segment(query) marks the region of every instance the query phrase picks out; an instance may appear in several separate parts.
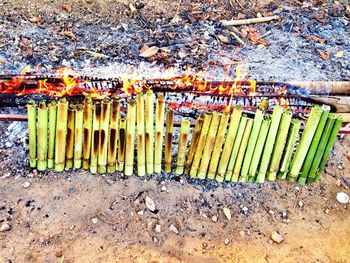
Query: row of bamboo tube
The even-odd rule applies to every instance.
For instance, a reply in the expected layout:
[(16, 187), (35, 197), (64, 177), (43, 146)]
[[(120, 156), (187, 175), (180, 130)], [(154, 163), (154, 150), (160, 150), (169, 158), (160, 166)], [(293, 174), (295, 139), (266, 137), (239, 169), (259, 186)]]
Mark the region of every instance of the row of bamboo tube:
[(266, 180), (285, 179), (303, 184), (318, 181), (336, 139), (343, 119), (330, 113), (327, 106), (313, 106), (298, 144), (300, 121), (292, 118), (292, 112), (277, 104), (271, 115), (261, 109), (257, 110), (254, 118), (247, 117), (240, 107), (235, 107), (232, 113), (206, 112), (198, 117), (193, 129), (190, 143), (190, 121), (186, 118), (182, 118), (176, 156), (173, 156), (173, 147), (174, 113), (172, 108), (165, 108), (165, 97), (159, 93), (155, 101), (155, 94), (150, 90), (143, 94), (138, 94), (135, 99), (131, 98), (127, 103), (126, 116), (122, 115), (119, 97), (93, 102), (90, 97), (86, 97), (83, 104), (72, 105), (64, 98), (46, 105), (45, 101), (40, 102), (37, 111), (35, 101), (30, 101), (27, 106), (28, 115), (30, 167), (42, 171), (52, 167), (58, 172), (68, 169), (89, 169), (91, 173), (107, 173), (122, 172), (127, 176), (134, 174), (136, 169), (139, 176), (161, 172), (163, 167), (164, 172), (169, 173), (174, 166), (176, 175), (188, 174), (193, 178), (203, 178), (215, 179), (220, 182), (224, 181), (255, 182), (262, 183)]

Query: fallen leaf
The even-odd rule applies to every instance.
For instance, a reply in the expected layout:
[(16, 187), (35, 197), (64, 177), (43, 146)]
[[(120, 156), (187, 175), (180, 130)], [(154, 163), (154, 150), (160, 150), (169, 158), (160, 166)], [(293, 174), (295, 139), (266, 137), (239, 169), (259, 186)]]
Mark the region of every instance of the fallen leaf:
[(156, 46), (152, 46), (145, 50), (140, 53), (140, 57), (148, 58), (153, 56), (158, 52), (159, 48)]
[(62, 9), (68, 12), (71, 12), (73, 8), (73, 4), (69, 2), (65, 2), (67, 3), (64, 3), (60, 5), (61, 9)]
[(231, 214), (230, 209), (229, 209), (226, 207), (224, 207), (223, 210), (223, 212), (228, 220), (230, 221), (231, 219)]
[(321, 57), (325, 60), (329, 60), (330, 59), (329, 55), (325, 52), (319, 49), (317, 49), (318, 52)]
[(311, 41), (317, 42), (318, 43), (323, 44), (325, 43), (325, 39), (323, 39), (313, 35), (306, 34), (305, 36), (304, 34), (305, 38), (306, 38)]
[(342, 58), (344, 56), (344, 52), (343, 51), (339, 51), (334, 55), (338, 58)]
[(150, 211), (154, 212), (156, 208), (155, 205), (154, 201), (150, 198), (151, 197), (146, 196), (145, 201), (146, 206)]
[(223, 35), (217, 35), (217, 38), (222, 42), (228, 44), (226, 43), (230, 43), (229, 39), (225, 36)]

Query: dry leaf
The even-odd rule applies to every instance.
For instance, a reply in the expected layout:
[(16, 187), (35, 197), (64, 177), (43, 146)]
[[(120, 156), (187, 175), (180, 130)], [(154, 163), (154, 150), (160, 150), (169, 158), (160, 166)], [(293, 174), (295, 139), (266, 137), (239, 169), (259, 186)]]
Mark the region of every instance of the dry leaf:
[(151, 197), (146, 196), (145, 201), (146, 206), (150, 211), (154, 212), (156, 208), (155, 205), (154, 201), (150, 198)]
[(342, 58), (344, 56), (344, 52), (343, 51), (339, 51), (334, 55), (338, 58)]
[(318, 43), (323, 44), (325, 43), (325, 39), (319, 38), (319, 37), (307, 34), (306, 33), (305, 38), (306, 38), (311, 41), (317, 42)]
[(225, 36), (223, 35), (217, 35), (217, 38), (222, 42), (228, 44), (226, 43), (230, 43), (229, 39)]
[(68, 12), (71, 12), (73, 8), (73, 4), (69, 2), (67, 2), (60, 5), (60, 7), (64, 10)]
[(319, 49), (317, 49), (318, 52), (321, 57), (325, 60), (329, 60), (330, 59), (329, 55), (325, 52)]
[(228, 220), (230, 221), (231, 219), (231, 214), (230, 209), (229, 209), (225, 207), (223, 208), (223, 212)]
[(129, 9), (130, 8), (132, 14), (133, 14), (137, 12), (137, 10), (131, 2), (129, 5)]
[(140, 57), (148, 58), (153, 56), (158, 52), (159, 48), (156, 46), (152, 46), (145, 50), (140, 53)]

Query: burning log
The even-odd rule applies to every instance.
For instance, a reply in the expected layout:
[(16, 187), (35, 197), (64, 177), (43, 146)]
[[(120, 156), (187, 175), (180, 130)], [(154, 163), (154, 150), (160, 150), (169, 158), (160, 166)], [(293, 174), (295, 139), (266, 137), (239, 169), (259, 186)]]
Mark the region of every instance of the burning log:
[(185, 172), (187, 175), (190, 171), (193, 160), (198, 143), (201, 132), (202, 127), (204, 119), (204, 115), (202, 113), (197, 119), (195, 125), (193, 132), (193, 133), (190, 146), (185, 165)]
[(35, 102), (33, 100), (29, 101), (27, 105), (28, 119), (28, 125), (29, 145), (29, 156), (30, 168), (36, 168), (37, 164), (36, 154), (37, 152), (37, 142), (36, 121), (36, 106)]
[(84, 118), (83, 123), (84, 121), (84, 136), (83, 141), (84, 139), (83, 146), (83, 168), (87, 170), (88, 168), (89, 170), (90, 162), (91, 149), (92, 133), (92, 119), (93, 121), (92, 114), (92, 101), (91, 97), (87, 96), (84, 101)]
[(175, 173), (179, 175), (182, 175), (184, 171), (185, 160), (187, 144), (189, 131), (190, 129), (190, 122), (187, 118), (183, 118), (180, 129), (179, 142), (178, 147), (178, 151), (176, 164), (176, 168)]
[(119, 172), (123, 172), (124, 171), (125, 157), (125, 147), (126, 129), (126, 119), (125, 117), (121, 117), (120, 119), (119, 130), (118, 150), (118, 170)]
[(92, 126), (92, 137), (91, 144), (90, 165), (90, 172), (93, 174), (97, 173), (98, 158), (99, 148), (99, 137), (100, 129), (101, 109), (101, 104), (100, 102), (96, 102), (93, 107)]
[(130, 176), (133, 174), (134, 154), (135, 134), (136, 112), (136, 101), (133, 99), (131, 99), (128, 104), (127, 111), (127, 117), (126, 136), (125, 157), (125, 166), (124, 173), (126, 176)]
[(149, 174), (153, 174), (154, 168), (154, 151), (153, 153), (154, 143), (153, 133), (154, 125), (154, 95), (152, 90), (148, 90), (146, 93), (145, 104), (145, 140), (146, 148), (145, 146), (146, 152), (146, 173)]
[(164, 166), (164, 171), (167, 173), (171, 172), (172, 164), (171, 166), (172, 160), (172, 146), (173, 132), (174, 116), (174, 112), (172, 108), (168, 108), (166, 112), (166, 127), (165, 146)]
[(206, 112), (208, 113), (205, 113), (202, 127), (197, 146), (195, 152), (194, 157), (190, 171), (190, 175), (193, 179), (197, 177), (198, 170), (202, 156), (203, 151), (204, 149), (207, 136), (210, 124), (212, 117), (212, 113), (210, 112)]
[(45, 101), (41, 101), (39, 104), (38, 111), (38, 125), (37, 130), (38, 128), (37, 153), (37, 167), (38, 171), (45, 171), (47, 168), (47, 163), (48, 141), (48, 109), (47, 109)]
[(261, 183), (265, 182), (265, 178), (269, 163), (271, 159), (271, 156), (275, 142), (281, 117), (283, 113), (283, 107), (279, 105), (276, 105), (273, 111), (271, 119), (271, 123), (268, 134), (266, 140), (267, 143), (265, 145), (260, 163), (259, 170), (256, 180), (256, 182)]
[(271, 121), (270, 115), (265, 115), (261, 125), (255, 148), (253, 154), (249, 170), (247, 181), (250, 182), (254, 182), (256, 179), (256, 174), (258, 169), (259, 161), (261, 158), (262, 153), (266, 142), (266, 140), (268, 133), (270, 127)]
[(157, 98), (156, 105), (156, 118), (155, 137), (155, 141), (154, 162), (154, 172), (156, 173), (160, 173), (161, 171), (162, 158), (163, 144), (164, 124), (165, 106), (165, 100), (164, 96), (160, 94)]
[(277, 174), (282, 156), (285, 146), (288, 134), (291, 121), (292, 117), (292, 112), (288, 109), (286, 109), (284, 113), (282, 115), (277, 134), (276, 140), (272, 154), (268, 172), (267, 175), (267, 180), (270, 181), (275, 181), (277, 176)]
[(288, 177), (288, 180), (291, 181), (295, 182), (297, 179), (307, 153), (315, 132), (320, 119), (322, 114), (322, 109), (320, 106), (316, 106), (312, 108), (309, 118), (306, 125), (302, 136), (297, 149), (293, 160), (291, 166)]
[(211, 158), (207, 177), (210, 179), (214, 179), (216, 174), (217, 169), (220, 156), (225, 137), (226, 130), (228, 123), (230, 115), (228, 113), (224, 112), (221, 117), (220, 122), (217, 133), (215, 142), (214, 147)]
[(246, 125), (242, 139), (240, 146), (234, 166), (233, 173), (230, 181), (237, 182), (239, 178), (241, 183), (246, 181), (246, 177), (241, 177), (240, 179), (240, 172), (243, 161), (244, 156), (246, 149), (253, 124), (253, 119), (247, 119), (247, 121)]
[(297, 139), (300, 127), (300, 120), (298, 119), (292, 119), (291, 124), (289, 125), (291, 125), (287, 140), (282, 159), (280, 166), (280, 170), (278, 174), (278, 178), (281, 179), (286, 179), (289, 168), (291, 161), (293, 152)]
[(142, 93), (141, 93), (136, 96), (137, 123), (137, 134), (138, 132), (137, 141), (137, 158), (138, 176), (144, 176), (146, 173), (146, 168), (145, 147), (145, 106), (144, 97)]
[(242, 113), (242, 111), (241, 107), (235, 107), (232, 114), (230, 118), (230, 122), (226, 137), (226, 138), (223, 149), (221, 155), (217, 171), (216, 178), (217, 181), (221, 182), (225, 179), (224, 178), (227, 168), (231, 154), (233, 145), (235, 141)]
[[(331, 123), (329, 122), (326, 124), (329, 114), (329, 107), (327, 108), (323, 108), (323, 111), (319, 122), (314, 136), (313, 137), (312, 142), (308, 151), (302, 167), (301, 174), (298, 179), (298, 183), (303, 184), (305, 184), (315, 155), (316, 153), (317, 148), (320, 142), (321, 137), (324, 129), (328, 124), (328, 127)], [(331, 119), (335, 119), (335, 116), (334, 118)]]
[(110, 99), (105, 99), (102, 101), (101, 110), (100, 126), (99, 133), (99, 143), (98, 164), (98, 173), (103, 174), (107, 172), (107, 162), (108, 144), (109, 131), (110, 113), (111, 103)]
[(64, 169), (65, 165), (66, 143), (67, 129), (68, 109), (68, 101), (64, 98), (63, 98), (59, 100), (57, 110), (57, 118), (56, 131), (55, 152), (55, 171), (58, 172), (62, 172)]
[(83, 114), (84, 116), (83, 109), (83, 105), (81, 104), (77, 104), (75, 114), (75, 119), (74, 146), (74, 168), (79, 170), (82, 166), (82, 161), (83, 141)]
[(66, 169), (70, 169), (73, 168), (74, 148), (74, 141), (75, 121), (75, 113), (76, 109), (75, 105), (71, 104), (69, 105), (68, 114), (67, 134), (67, 140), (66, 155)]
[(200, 179), (205, 179), (206, 177), (209, 164), (214, 146), (216, 136), (218, 129), (217, 129), (219, 124), (220, 118), (220, 116), (218, 112), (213, 112), (212, 117), (212, 119), (210, 125), (202, 155), (198, 172), (197, 177)]
[(56, 133), (57, 113), (57, 102), (54, 100), (53, 99), (50, 103), (49, 108), (49, 135), (48, 154), (48, 159), (47, 166), (49, 169), (54, 167), (55, 146)]
[(112, 100), (111, 107), (110, 126), (110, 130), (109, 134), (107, 160), (108, 163), (107, 168), (107, 172), (111, 174), (113, 174), (116, 170), (117, 149), (118, 137), (119, 122), (120, 116), (120, 102), (119, 97), (115, 96)]

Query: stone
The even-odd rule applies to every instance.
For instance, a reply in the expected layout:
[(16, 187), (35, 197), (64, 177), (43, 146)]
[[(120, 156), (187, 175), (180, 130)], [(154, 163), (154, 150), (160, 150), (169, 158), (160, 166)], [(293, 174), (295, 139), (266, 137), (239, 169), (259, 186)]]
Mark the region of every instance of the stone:
[(341, 186), (341, 182), (342, 181), (338, 180), (335, 182), (336, 186), (340, 188)]
[(137, 212), (137, 214), (142, 216), (144, 213), (144, 212), (145, 211), (141, 210)]
[(3, 222), (0, 227), (0, 232), (3, 232), (8, 231), (12, 228), (11, 227), (7, 222)]
[(23, 183), (22, 186), (24, 188), (29, 188), (31, 184), (29, 184), (31, 183), (27, 181)]
[(217, 222), (218, 221), (218, 217), (215, 215), (214, 216), (213, 215), (211, 219), (213, 222)]
[(97, 224), (98, 220), (98, 218), (94, 217), (96, 218), (92, 218), (91, 220), (93, 224)]
[(154, 212), (156, 209), (155, 203), (154, 202), (150, 197), (146, 196), (145, 202), (146, 206), (150, 211)]
[(248, 209), (245, 205), (242, 209), (242, 211), (246, 214), (248, 211)]
[(231, 242), (230, 241), (227, 237), (224, 241), (224, 244), (227, 245)]
[(304, 205), (305, 204), (301, 201), (298, 202), (299, 207), (303, 207)]
[(10, 148), (14, 145), (10, 142), (6, 142), (5, 144), (5, 148)]
[(324, 212), (328, 215), (330, 210), (328, 208), (326, 209), (325, 210)]
[(245, 237), (246, 235), (245, 231), (242, 230), (239, 232), (240, 236)]
[(223, 212), (226, 217), (230, 222), (231, 219), (231, 213), (229, 208), (224, 207), (223, 210)]
[(161, 190), (162, 192), (166, 192), (167, 190), (166, 186), (163, 185), (161, 188)]
[(157, 233), (161, 233), (161, 225), (157, 224), (155, 227), (155, 232)]
[(275, 242), (279, 244), (284, 240), (283, 236), (278, 233), (277, 231), (273, 231), (271, 235), (271, 239)]
[(270, 213), (268, 214), (274, 215), (276, 213), (272, 210), (267, 211)]
[(347, 204), (349, 201), (349, 196), (344, 192), (339, 192), (336, 197), (337, 201), (341, 203), (342, 204)]
[(171, 226), (170, 224), (169, 230), (174, 233), (177, 234), (179, 234), (179, 232), (177, 228), (172, 224)]

